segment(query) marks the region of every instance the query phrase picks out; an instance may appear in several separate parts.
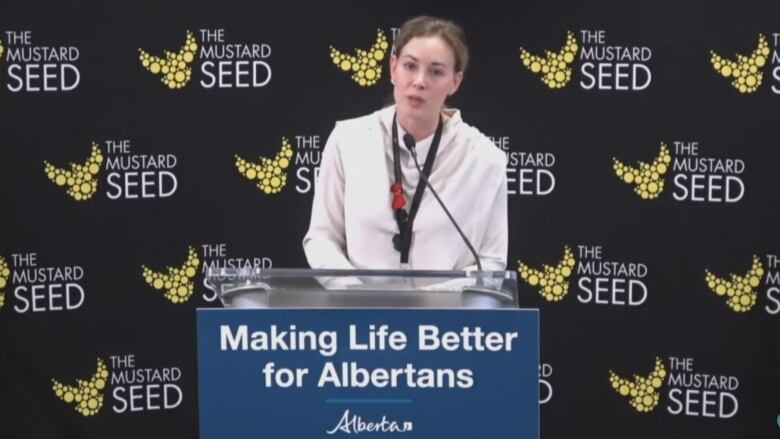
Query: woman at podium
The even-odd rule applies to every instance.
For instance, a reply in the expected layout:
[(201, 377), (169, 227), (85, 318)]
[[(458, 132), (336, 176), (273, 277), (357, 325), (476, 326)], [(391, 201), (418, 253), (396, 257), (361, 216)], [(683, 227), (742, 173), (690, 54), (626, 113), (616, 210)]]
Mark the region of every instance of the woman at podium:
[[(350, 269), (408, 269), (453, 270), (476, 269), (478, 256), (483, 270), (504, 270), (506, 266), (508, 233), (505, 155), (482, 133), (464, 121), (459, 110), (445, 107), (445, 99), (454, 94), (461, 85), (468, 60), (468, 51), (462, 29), (450, 21), (422, 16), (405, 22), (396, 37), (389, 65), (395, 104), (365, 116), (337, 122), (324, 147), (318, 183), (314, 196), (309, 229), (303, 240), (305, 254), (311, 268)], [(475, 251), (470, 249), (421, 176), (422, 171)], [(411, 148), (416, 150), (419, 168), (415, 163)]]

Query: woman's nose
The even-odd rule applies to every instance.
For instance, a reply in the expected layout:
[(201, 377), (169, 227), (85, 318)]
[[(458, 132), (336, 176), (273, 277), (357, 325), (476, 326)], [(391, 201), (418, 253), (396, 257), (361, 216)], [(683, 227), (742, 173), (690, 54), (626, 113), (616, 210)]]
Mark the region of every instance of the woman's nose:
[(413, 85), (418, 88), (423, 89), (424, 89), (426, 85), (425, 78), (425, 72), (422, 70), (419, 71), (414, 73), (413, 80)]

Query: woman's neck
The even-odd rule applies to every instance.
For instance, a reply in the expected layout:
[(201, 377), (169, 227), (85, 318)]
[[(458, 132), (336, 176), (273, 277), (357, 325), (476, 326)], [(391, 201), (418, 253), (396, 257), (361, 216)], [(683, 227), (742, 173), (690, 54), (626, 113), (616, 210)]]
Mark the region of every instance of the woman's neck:
[[(410, 117), (405, 118), (401, 115), (398, 115), (398, 120), (400, 124), (406, 132), (413, 136), (416, 141), (420, 141), (432, 135), (435, 131), (438, 125), (438, 117), (433, 117), (429, 119), (422, 119)], [(439, 116), (438, 112), (436, 116)]]

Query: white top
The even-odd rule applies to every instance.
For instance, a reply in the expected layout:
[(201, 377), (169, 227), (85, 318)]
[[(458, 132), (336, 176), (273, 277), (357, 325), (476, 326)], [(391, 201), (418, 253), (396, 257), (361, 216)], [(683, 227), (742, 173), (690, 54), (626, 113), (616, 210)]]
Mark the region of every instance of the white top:
[[(305, 253), (311, 268), (352, 269), (401, 269), (400, 254), (393, 246), (392, 239), (399, 230), (392, 211), (390, 186), (394, 182), (391, 125), (396, 107), (392, 106), (362, 117), (338, 122), (324, 147), (318, 181), (315, 188), (309, 231), (302, 241)], [(484, 270), (505, 270), (508, 246), (506, 156), (487, 137), (461, 120), (459, 110), (447, 110), (450, 119), (445, 122), (439, 148), (429, 180), (478, 253)], [(414, 224), (408, 269), (475, 270), (476, 261), (431, 192), (426, 188)], [(401, 144), (400, 159), (407, 212), (418, 183), (423, 184), (410, 152)], [(417, 154), (422, 168), (432, 141), (432, 136), (417, 143)], [(404, 132), (401, 127), (398, 138), (401, 143)]]

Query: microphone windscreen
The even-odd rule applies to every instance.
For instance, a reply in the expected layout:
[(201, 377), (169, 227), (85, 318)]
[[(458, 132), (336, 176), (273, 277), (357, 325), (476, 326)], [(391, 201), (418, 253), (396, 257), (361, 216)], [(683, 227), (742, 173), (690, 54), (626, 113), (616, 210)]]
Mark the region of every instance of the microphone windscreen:
[(411, 149), (415, 148), (416, 144), (415, 140), (412, 135), (411, 135), (407, 133), (403, 135), (403, 140), (405, 145), (407, 149), (411, 150)]

